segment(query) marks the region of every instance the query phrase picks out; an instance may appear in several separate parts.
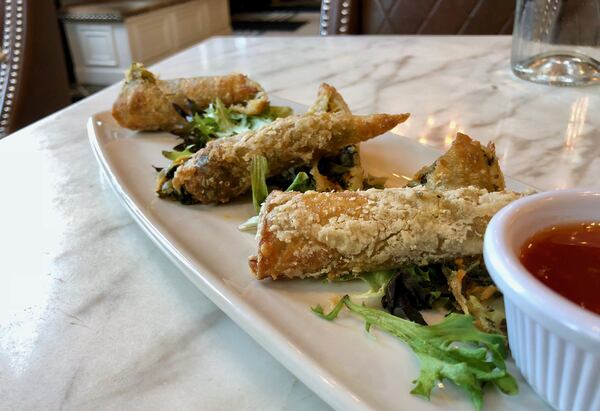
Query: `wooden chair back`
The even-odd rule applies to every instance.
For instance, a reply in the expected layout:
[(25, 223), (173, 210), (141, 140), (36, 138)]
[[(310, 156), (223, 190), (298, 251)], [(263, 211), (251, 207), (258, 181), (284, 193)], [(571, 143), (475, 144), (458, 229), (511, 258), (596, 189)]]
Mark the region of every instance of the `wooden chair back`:
[(51, 0), (3, 0), (0, 10), (3, 38), (0, 59), (0, 139), (18, 129), (65, 106), (70, 103), (69, 86), (64, 52), (61, 40), (55, 6)]
[(322, 0), (321, 9), (321, 35), (344, 34), (512, 34), (513, 21), (516, 0)]

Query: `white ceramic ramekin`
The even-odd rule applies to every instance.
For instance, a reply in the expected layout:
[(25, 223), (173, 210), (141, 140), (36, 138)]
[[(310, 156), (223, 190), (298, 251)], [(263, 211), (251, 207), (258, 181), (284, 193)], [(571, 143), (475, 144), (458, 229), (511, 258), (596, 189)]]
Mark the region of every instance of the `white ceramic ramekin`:
[(487, 227), (484, 242), (484, 259), (490, 275), (504, 295), (509, 344), (513, 358), (524, 377), (537, 393), (555, 409), (567, 411), (600, 411), (600, 316), (581, 308), (544, 285), (531, 275), (519, 261), (519, 252), (525, 241), (538, 231), (553, 225), (585, 221), (600, 221), (600, 193), (580, 190), (560, 190), (528, 196), (512, 203), (495, 215)]

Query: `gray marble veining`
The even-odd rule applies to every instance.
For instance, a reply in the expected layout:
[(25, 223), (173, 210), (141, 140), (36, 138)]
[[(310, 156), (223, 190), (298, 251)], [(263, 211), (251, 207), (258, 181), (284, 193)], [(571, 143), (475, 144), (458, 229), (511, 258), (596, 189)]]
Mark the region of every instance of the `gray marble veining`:
[[(225, 409), (300, 410), (328, 408), (194, 288), (143, 233), (116, 200), (95, 162), (86, 135), (85, 122), (92, 113), (109, 109), (118, 89), (114, 86), (0, 141), (0, 170), (4, 177), (0, 208), (0, 409)], [(212, 38), (154, 66), (163, 78), (241, 71), (259, 81), (272, 94), (309, 105), (320, 82), (325, 81), (337, 86), (355, 112), (411, 112), (413, 117), (396, 132), (443, 150), (458, 130), (482, 141), (494, 140), (505, 173), (541, 189), (580, 187), (600, 188), (600, 88), (554, 88), (517, 80), (509, 71), (510, 37), (416, 37), (242, 38)]]

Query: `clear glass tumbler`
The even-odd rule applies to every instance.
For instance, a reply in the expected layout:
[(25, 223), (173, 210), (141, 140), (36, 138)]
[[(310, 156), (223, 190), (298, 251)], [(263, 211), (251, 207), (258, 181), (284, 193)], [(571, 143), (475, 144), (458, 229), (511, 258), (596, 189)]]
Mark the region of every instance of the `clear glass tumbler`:
[(512, 45), (511, 67), (516, 76), (534, 82), (554, 85), (569, 86), (600, 84), (600, 0), (517, 0)]

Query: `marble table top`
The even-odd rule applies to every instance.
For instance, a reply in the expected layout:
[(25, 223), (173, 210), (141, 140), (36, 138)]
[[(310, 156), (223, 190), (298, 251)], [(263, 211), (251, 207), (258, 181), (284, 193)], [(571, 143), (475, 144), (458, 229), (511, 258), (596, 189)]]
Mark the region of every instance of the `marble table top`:
[[(87, 140), (85, 123), (92, 113), (109, 109), (118, 89), (115, 85), (38, 122), (0, 141), (0, 173), (3, 177), (0, 217), (0, 409), (144, 409), (203, 409), (320, 410), (329, 407), (270, 356), (185, 279), (135, 223), (119, 203), (99, 170)], [(458, 130), (482, 141), (494, 140), (505, 173), (541, 189), (580, 187), (600, 188), (600, 88), (557, 88), (533, 84), (514, 78), (509, 69), (510, 37), (362, 37), (214, 38), (190, 48), (152, 67), (164, 78), (243, 71), (261, 83), (269, 93), (305, 104), (312, 103), (319, 82), (327, 81), (339, 89), (355, 112), (412, 112), (412, 118), (399, 130), (402, 134), (443, 150)]]

